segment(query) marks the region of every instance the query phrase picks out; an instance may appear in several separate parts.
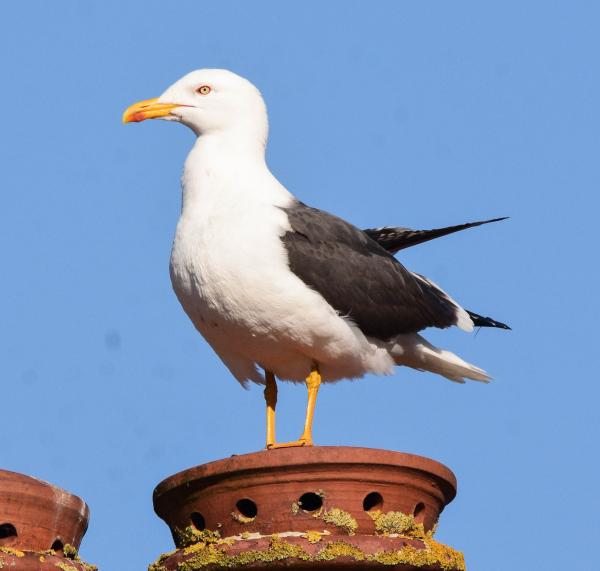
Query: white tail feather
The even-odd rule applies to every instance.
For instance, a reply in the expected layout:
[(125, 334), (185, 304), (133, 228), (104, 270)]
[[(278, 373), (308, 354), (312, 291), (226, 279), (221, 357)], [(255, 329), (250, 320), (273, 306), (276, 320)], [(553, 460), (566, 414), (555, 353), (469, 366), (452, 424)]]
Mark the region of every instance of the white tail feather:
[(463, 383), (468, 379), (487, 382), (492, 378), (483, 370), (463, 360), (452, 352), (435, 347), (418, 334), (404, 334), (394, 338), (391, 353), (397, 365), (403, 365), (423, 371), (428, 371), (439, 374), (453, 381)]

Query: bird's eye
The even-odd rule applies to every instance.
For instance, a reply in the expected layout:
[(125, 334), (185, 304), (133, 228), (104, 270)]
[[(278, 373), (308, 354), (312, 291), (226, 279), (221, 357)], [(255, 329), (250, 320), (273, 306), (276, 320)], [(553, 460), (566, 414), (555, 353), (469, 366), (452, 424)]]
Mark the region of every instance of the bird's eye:
[(211, 90), (210, 86), (206, 85), (203, 85), (198, 88), (197, 88), (196, 92), (202, 95), (208, 95), (211, 91)]

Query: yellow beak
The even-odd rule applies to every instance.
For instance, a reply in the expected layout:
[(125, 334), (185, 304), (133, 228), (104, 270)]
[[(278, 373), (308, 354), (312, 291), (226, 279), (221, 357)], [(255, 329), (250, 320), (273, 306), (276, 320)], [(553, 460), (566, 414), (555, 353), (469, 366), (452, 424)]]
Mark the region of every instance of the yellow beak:
[(158, 98), (153, 98), (155, 99), (144, 100), (134, 104), (127, 108), (123, 115), (122, 119), (123, 123), (140, 122), (147, 119), (163, 117), (169, 115), (172, 109), (182, 106), (183, 105), (168, 103), (158, 103)]

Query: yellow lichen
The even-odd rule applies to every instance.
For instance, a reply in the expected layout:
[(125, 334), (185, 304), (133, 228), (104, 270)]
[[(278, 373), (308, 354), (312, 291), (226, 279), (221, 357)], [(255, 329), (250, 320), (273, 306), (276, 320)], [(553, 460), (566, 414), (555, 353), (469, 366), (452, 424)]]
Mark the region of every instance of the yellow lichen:
[(193, 571), (211, 564), (218, 564), (224, 561), (225, 555), (223, 551), (219, 549), (213, 544), (198, 544), (195, 548), (194, 555), (189, 559), (178, 564), (178, 571)]
[(176, 553), (177, 553), (177, 550), (173, 550), (168, 552), (161, 554), (157, 560), (153, 563), (148, 566), (148, 571), (167, 571), (165, 567), (162, 564), (165, 560)]
[(236, 566), (245, 565), (259, 561), (265, 563), (282, 560), (290, 558), (303, 560), (307, 560), (310, 558), (307, 552), (301, 546), (292, 544), (276, 536), (270, 538), (269, 548), (266, 550), (249, 551), (232, 557), (228, 557), (229, 566)]
[[(82, 561), (79, 557), (74, 547), (66, 545), (64, 549), (64, 555), (68, 558), (68, 562), (55, 561), (54, 566), (64, 571), (79, 571), (83, 568), (83, 571), (97, 571), (97, 567)], [(20, 558), (25, 557), (26, 553), (32, 556), (37, 556), (39, 562), (44, 563), (48, 562), (47, 557), (56, 557), (56, 551), (51, 549), (43, 551), (29, 551), (25, 552), (18, 549), (7, 547), (0, 547), (0, 552), (12, 556)], [(0, 562), (6, 564), (5, 558), (0, 557)], [(75, 561), (78, 566), (73, 565), (70, 561)], [(0, 569), (3, 567), (0, 564)]]
[(231, 515), (232, 519), (240, 523), (245, 524), (253, 522), (255, 519), (255, 517), (249, 517), (245, 516), (242, 514), (234, 512), (231, 512)]
[(322, 532), (311, 530), (310, 530), (303, 534), (303, 536), (309, 543), (314, 544), (320, 542), (324, 534)]
[[(269, 547), (264, 550), (252, 550), (233, 556), (227, 555), (221, 546), (225, 542), (211, 543), (199, 543), (184, 550), (184, 554), (194, 554), (191, 558), (178, 564), (178, 571), (194, 571), (209, 565), (215, 565), (228, 568), (242, 566), (257, 562), (271, 562), (291, 558), (306, 560), (310, 559), (308, 553), (300, 546), (294, 545), (283, 540), (276, 535), (272, 535), (270, 540)], [(151, 571), (159, 571), (157, 568)]]
[(339, 557), (350, 557), (358, 561), (362, 561), (366, 559), (365, 554), (357, 547), (342, 541), (329, 542), (328, 544), (315, 555), (313, 559), (316, 561), (327, 561), (335, 559)]
[(205, 549), (209, 544), (203, 542), (199, 542), (199, 543), (194, 544), (187, 547), (183, 549), (183, 554), (186, 555), (196, 553)]
[[(358, 524), (355, 518), (349, 513), (338, 508), (324, 509), (326, 508), (322, 507), (311, 514), (314, 518), (323, 520), (327, 524), (335, 526), (341, 529), (349, 535), (354, 535), (358, 528)], [(291, 507), (292, 514), (297, 515), (302, 511), (307, 514), (307, 511), (301, 509), (298, 503), (294, 502)], [(326, 493), (322, 490), (317, 490), (316, 494), (324, 498)]]
[[(196, 532), (193, 537), (198, 541), (180, 550), (164, 554), (154, 563), (149, 566), (148, 571), (167, 571), (163, 561), (178, 551), (189, 557), (177, 565), (177, 571), (197, 571), (209, 566), (219, 568), (236, 568), (257, 563), (268, 563), (290, 559), (306, 561), (325, 561), (334, 560), (340, 557), (349, 557), (357, 561), (370, 561), (385, 565), (411, 565), (415, 567), (435, 566), (446, 571), (466, 571), (463, 554), (433, 540), (412, 517), (400, 512), (388, 512), (388, 514), (373, 514), (380, 533), (399, 535), (412, 539), (418, 538), (423, 547), (407, 545), (398, 550), (385, 551), (374, 554), (366, 554), (359, 548), (346, 541), (334, 541), (326, 543), (313, 557), (300, 545), (288, 542), (276, 534), (271, 535), (268, 548), (247, 551), (236, 555), (228, 555), (227, 548), (235, 542), (234, 538), (221, 539), (217, 531)], [(344, 528), (351, 535), (356, 528), (347, 521), (347, 515), (355, 523), (354, 519), (345, 512), (334, 509), (326, 511), (322, 510), (318, 517), (323, 518), (327, 513), (334, 521), (333, 525)], [(301, 536), (310, 543), (319, 543), (328, 532), (308, 531)], [(73, 571), (72, 567), (62, 571)]]
[(358, 527), (357, 521), (347, 512), (338, 508), (332, 508), (314, 516), (323, 520), (325, 523), (336, 526), (344, 531), (349, 535), (354, 535)]
[(440, 564), (443, 569), (465, 571), (466, 568), (463, 553), (448, 546), (438, 542), (429, 537), (425, 539), (425, 544), (427, 548), (434, 556)]
[(1, 570), (4, 566), (4, 562), (5, 563), (3, 558), (1, 556), (0, 558), (0, 568)]
[(423, 541), (425, 548), (419, 549), (408, 545), (399, 550), (389, 551), (368, 555), (357, 547), (348, 543), (339, 541), (328, 543), (312, 560), (331, 560), (340, 557), (350, 557), (357, 561), (375, 561), (384, 565), (397, 565), (402, 564), (420, 567), (437, 565), (445, 571), (465, 571), (464, 557), (462, 553), (428, 538)]
[(13, 555), (20, 558), (25, 556), (24, 552), (20, 550), (8, 547), (0, 547), (0, 552), (2, 552), (8, 555)]
[(175, 534), (177, 541), (177, 546), (183, 548), (200, 542), (209, 543), (218, 541), (220, 537), (220, 532), (208, 530), (199, 531), (195, 527), (189, 526), (182, 530), (178, 528), (175, 528)]
[(65, 544), (63, 548), (63, 552), (64, 556), (70, 559), (77, 560), (79, 560), (78, 552), (77, 548), (76, 548), (70, 544)]
[(380, 552), (368, 558), (385, 565), (397, 565), (401, 564), (412, 565), (416, 567), (420, 567), (437, 565), (442, 569), (446, 571), (466, 571), (463, 553), (437, 542), (432, 539), (424, 539), (425, 549), (420, 549), (410, 546), (404, 546), (401, 550)]
[(437, 532), (439, 522), (436, 521), (432, 528), (427, 532), (426, 533), (427, 537), (432, 538), (434, 537)]
[(77, 568), (72, 565), (67, 563), (57, 562), (54, 565), (58, 568), (59, 568), (63, 571), (79, 571)]
[(413, 516), (397, 511), (392, 511), (384, 513), (378, 510), (368, 512), (375, 524), (375, 529), (377, 534), (384, 535), (396, 534), (419, 538), (425, 537), (425, 531), (422, 523), (418, 523)]

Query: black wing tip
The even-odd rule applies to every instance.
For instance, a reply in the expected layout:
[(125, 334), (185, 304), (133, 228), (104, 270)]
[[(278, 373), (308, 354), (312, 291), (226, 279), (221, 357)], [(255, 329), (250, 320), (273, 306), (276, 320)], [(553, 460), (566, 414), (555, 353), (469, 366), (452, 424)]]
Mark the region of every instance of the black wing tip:
[(497, 217), (490, 219), (476, 221), (449, 227), (447, 228), (466, 229), (488, 224), (502, 221), (510, 219), (510, 216), (504, 216), (500, 217)]
[(483, 220), (452, 226), (427, 230), (412, 230), (408, 228), (400, 227), (393, 227), (371, 228), (362, 231), (377, 242), (386, 250), (394, 254), (403, 249), (424, 243), (437, 238), (472, 228), (509, 219), (508, 215), (487, 220)]
[(510, 216), (502, 216), (504, 217), (499, 217), (495, 218), (480, 222), (481, 224), (492, 223), (507, 220), (511, 218)]
[(506, 324), (493, 319), (489, 317), (485, 317), (473, 312), (467, 310), (467, 312), (476, 327), (487, 327), (498, 328), (506, 330), (513, 330), (510, 326)]

